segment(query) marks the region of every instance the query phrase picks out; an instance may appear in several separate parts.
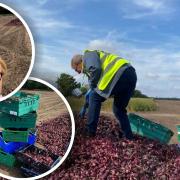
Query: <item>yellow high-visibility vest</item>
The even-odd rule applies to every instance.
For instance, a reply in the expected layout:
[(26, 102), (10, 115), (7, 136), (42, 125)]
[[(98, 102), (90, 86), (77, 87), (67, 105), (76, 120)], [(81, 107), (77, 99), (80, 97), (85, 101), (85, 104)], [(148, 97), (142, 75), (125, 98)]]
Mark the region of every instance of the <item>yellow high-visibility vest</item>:
[[(129, 61), (125, 60), (127, 59), (122, 58), (117, 55), (108, 53), (103, 51), (96, 50), (95, 49), (96, 53), (97, 51), (100, 57), (102, 70), (101, 75), (101, 76), (97, 85), (98, 89), (102, 91), (105, 90), (105, 89), (111, 81), (116, 73), (123, 65), (128, 64), (129, 64)], [(93, 51), (95, 50), (93, 50), (86, 50), (83, 52)]]

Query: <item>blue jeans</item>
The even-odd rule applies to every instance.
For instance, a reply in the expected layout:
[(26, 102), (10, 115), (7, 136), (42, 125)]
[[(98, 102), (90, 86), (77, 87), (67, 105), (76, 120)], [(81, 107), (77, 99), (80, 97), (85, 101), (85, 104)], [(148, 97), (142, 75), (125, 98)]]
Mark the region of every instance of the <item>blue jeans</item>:
[[(116, 84), (111, 93), (114, 97), (113, 108), (113, 112), (116, 117), (119, 121), (121, 125), (121, 128), (126, 138), (131, 139), (132, 137), (132, 133), (129, 121), (127, 114), (126, 108), (129, 102), (129, 101), (133, 94), (136, 85), (137, 79), (136, 73), (133, 67), (128, 67), (124, 72)], [(100, 111), (101, 109), (101, 103), (106, 100), (106, 99), (102, 97), (94, 91), (93, 91), (90, 97), (89, 102), (88, 120), (86, 128), (91, 133), (96, 133)]]

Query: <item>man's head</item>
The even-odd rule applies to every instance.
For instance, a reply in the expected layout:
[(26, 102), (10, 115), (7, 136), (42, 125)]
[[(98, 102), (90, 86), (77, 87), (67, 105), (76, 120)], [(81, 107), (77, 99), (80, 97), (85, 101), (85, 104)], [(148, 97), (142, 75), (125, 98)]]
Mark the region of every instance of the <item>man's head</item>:
[(72, 69), (73, 69), (80, 74), (82, 72), (83, 68), (83, 62), (82, 58), (83, 56), (79, 54), (75, 55), (74, 55), (71, 61), (71, 65)]
[(0, 58), (0, 79), (3, 78), (1, 77), (5, 75), (7, 71), (7, 67), (5, 62), (3, 62), (5, 61)]

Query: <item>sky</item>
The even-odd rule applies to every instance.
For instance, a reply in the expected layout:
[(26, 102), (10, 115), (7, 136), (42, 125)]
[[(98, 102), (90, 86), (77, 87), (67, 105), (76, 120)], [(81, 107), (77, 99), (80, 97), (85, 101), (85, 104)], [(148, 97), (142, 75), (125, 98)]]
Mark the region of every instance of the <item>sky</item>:
[(55, 81), (60, 74), (65, 72), (74, 76), (77, 74), (71, 68), (70, 63), (73, 55), (78, 53), (82, 54), (84, 49), (99, 49), (117, 54), (122, 57), (128, 59), (135, 68), (138, 76), (137, 89), (148, 96), (155, 97), (175, 97), (180, 98), (180, 25), (179, 21), (180, 13), (180, 1), (176, 0), (86, 0), (25, 0), (0, 0), (0, 2), (8, 5), (15, 10), (22, 16), (29, 26), (34, 37), (36, 48), (36, 57), (34, 67), (31, 76), (36, 77), (50, 81)]

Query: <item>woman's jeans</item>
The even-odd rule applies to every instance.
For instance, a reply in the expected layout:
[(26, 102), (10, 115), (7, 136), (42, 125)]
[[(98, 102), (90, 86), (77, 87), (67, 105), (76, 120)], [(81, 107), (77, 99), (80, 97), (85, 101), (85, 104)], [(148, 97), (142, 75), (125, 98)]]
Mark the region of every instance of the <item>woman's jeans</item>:
[[(111, 93), (114, 97), (113, 108), (113, 112), (116, 117), (119, 121), (121, 125), (121, 128), (126, 138), (131, 139), (133, 137), (129, 121), (127, 114), (126, 108), (129, 102), (129, 101), (133, 94), (136, 85), (137, 79), (136, 73), (134, 67), (130, 67), (125, 70), (113, 89)], [(106, 99), (102, 97), (94, 91), (93, 91), (90, 97), (89, 102), (88, 120), (86, 130), (90, 133), (95, 134), (96, 132), (101, 107), (101, 103), (106, 100)]]

